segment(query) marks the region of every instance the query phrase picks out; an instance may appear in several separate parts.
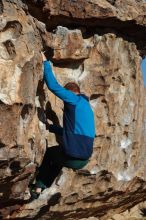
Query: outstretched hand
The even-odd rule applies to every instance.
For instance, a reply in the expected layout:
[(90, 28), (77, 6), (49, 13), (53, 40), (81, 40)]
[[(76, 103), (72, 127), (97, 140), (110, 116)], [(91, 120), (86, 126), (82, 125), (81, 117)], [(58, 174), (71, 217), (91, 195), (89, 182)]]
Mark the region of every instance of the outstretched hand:
[(44, 53), (45, 52), (41, 52), (42, 57), (42, 61), (46, 61), (47, 59)]

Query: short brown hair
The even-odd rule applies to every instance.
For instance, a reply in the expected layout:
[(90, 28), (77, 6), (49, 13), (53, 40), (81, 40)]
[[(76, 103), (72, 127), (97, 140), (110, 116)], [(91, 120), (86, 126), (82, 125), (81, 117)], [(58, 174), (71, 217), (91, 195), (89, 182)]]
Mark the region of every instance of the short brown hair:
[(80, 89), (78, 85), (74, 82), (70, 82), (68, 83), (63, 87), (71, 91), (78, 93), (80, 93)]

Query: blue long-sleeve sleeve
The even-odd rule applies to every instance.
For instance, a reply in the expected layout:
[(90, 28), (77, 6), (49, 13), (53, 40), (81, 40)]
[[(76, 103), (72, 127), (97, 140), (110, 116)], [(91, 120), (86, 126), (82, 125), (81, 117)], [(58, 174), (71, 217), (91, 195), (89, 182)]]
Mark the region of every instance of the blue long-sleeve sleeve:
[(50, 63), (48, 61), (44, 61), (44, 79), (47, 85), (47, 86), (52, 93), (54, 93), (54, 94), (65, 102), (70, 103), (68, 104), (76, 105), (79, 100), (79, 96), (78, 96), (72, 92), (66, 89), (59, 84), (56, 79), (52, 71), (52, 69)]

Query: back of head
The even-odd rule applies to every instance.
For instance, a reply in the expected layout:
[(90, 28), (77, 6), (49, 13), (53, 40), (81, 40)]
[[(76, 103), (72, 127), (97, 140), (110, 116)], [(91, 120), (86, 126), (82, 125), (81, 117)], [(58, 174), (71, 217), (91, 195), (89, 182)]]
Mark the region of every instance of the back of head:
[(80, 94), (80, 89), (78, 85), (74, 82), (70, 82), (68, 83), (63, 87), (77, 94)]

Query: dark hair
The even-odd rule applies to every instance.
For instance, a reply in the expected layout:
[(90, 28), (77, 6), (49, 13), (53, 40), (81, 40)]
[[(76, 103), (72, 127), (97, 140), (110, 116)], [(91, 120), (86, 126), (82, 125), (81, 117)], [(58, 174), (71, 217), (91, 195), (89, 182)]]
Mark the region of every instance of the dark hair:
[(74, 82), (70, 82), (68, 83), (63, 87), (71, 91), (78, 93), (80, 93), (80, 89), (78, 85)]

